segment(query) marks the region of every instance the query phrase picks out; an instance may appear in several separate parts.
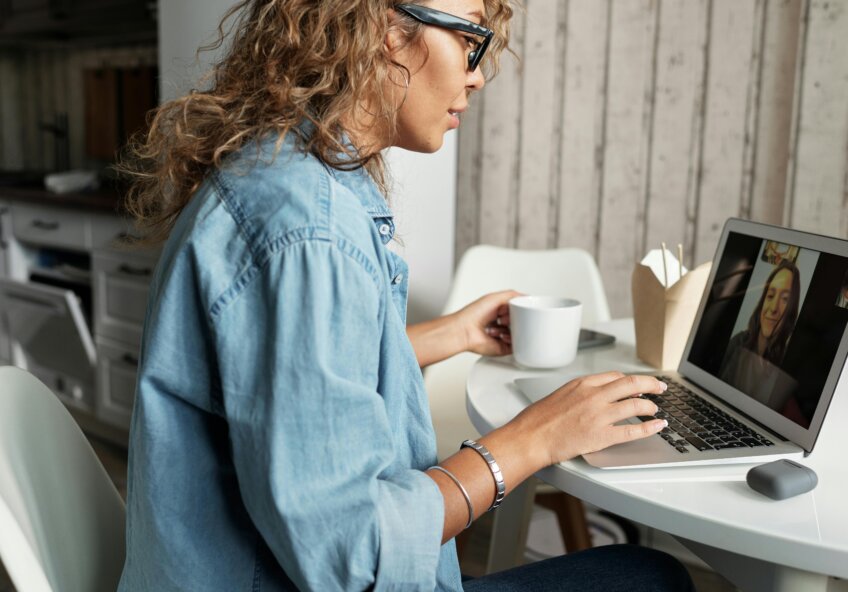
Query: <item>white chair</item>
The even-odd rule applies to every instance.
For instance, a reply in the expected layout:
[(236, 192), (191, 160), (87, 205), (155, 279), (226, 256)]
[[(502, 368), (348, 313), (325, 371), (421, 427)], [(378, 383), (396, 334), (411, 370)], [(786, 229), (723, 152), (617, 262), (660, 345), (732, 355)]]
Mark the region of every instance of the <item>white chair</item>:
[(0, 372), (0, 558), (18, 592), (112, 592), (117, 588), (125, 556), (125, 508), (121, 498), (87, 440), (65, 407), (47, 387), (26, 371), (13, 367), (1, 367)]
[[(574, 248), (534, 251), (479, 245), (471, 248), (464, 254), (456, 270), (444, 313), (454, 312), (486, 293), (507, 289), (514, 289), (528, 294), (568, 296), (583, 302), (583, 325), (610, 320), (610, 313), (599, 270), (591, 255), (585, 251)], [(439, 459), (443, 459), (455, 453), (461, 441), (478, 434), (468, 418), (465, 407), (465, 381), (472, 366), (479, 356), (467, 352), (426, 368), (424, 375), (436, 435)], [(504, 549), (503, 537), (494, 536), (489, 561), (489, 569), (498, 569), (521, 560), (532, 504), (528, 505), (533, 496), (524, 493), (525, 500), (514, 499), (508, 509), (509, 500), (500, 510), (496, 520), (513, 523), (513, 529), (503, 528), (512, 541), (512, 549)], [(590, 543), (583, 508), (579, 500), (540, 486), (537, 491), (536, 501), (554, 510), (557, 514), (567, 548), (572, 551), (588, 547)], [(518, 532), (517, 538), (513, 537), (512, 531)]]

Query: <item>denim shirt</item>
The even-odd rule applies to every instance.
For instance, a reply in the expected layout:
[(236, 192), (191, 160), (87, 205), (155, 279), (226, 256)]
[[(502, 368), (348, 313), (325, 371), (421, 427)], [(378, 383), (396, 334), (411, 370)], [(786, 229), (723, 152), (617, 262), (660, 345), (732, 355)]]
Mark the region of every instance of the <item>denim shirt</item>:
[(435, 439), (421, 373), (405, 330), (408, 266), (385, 246), (394, 232), (392, 214), (367, 172), (332, 170), (288, 140), (273, 161), (270, 144), (253, 145), (231, 158), (223, 169), (211, 174), (183, 210), (164, 248), (151, 285), (131, 429), (127, 514), (127, 554), (120, 591), (441, 590), (462, 590), (454, 542), (441, 545), (445, 506), (438, 487), (422, 470), (436, 463)]

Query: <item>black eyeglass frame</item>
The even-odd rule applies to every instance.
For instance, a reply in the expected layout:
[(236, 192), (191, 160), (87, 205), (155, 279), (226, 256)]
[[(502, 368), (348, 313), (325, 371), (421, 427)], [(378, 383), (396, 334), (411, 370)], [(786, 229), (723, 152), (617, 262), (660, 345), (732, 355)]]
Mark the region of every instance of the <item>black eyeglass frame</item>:
[(469, 72), (474, 72), (482, 59), (494, 35), (493, 31), (483, 26), (448, 13), (416, 4), (398, 4), (395, 8), (421, 23), (446, 29), (464, 32), (479, 36), (484, 38), (476, 48), (468, 54), (468, 64)]

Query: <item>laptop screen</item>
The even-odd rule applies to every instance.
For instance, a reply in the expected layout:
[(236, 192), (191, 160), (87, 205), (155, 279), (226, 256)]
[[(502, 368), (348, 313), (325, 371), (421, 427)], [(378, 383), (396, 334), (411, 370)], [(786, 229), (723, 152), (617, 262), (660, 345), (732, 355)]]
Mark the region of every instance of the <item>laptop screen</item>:
[(810, 428), (848, 322), (848, 258), (794, 245), (730, 231), (716, 266), (699, 322), (686, 360), (715, 378), (763, 404), (804, 429)]

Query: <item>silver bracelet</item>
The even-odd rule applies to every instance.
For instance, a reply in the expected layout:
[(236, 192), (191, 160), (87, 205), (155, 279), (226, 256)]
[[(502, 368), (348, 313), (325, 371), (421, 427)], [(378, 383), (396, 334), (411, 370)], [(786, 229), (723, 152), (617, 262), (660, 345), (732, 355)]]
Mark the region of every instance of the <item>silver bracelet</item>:
[(479, 453), (486, 462), (495, 482), (496, 492), (494, 500), (488, 511), (495, 510), (502, 502), (506, 493), (506, 487), (500, 467), (486, 447), (472, 440), (466, 440), (462, 442), (460, 450), (464, 448), (470, 448)]
[(469, 517), (464, 529), (469, 528), (474, 519), (474, 511), (470, 496), (465, 488), (457, 478), (456, 476), (446, 469), (438, 465), (433, 465), (426, 470), (435, 469), (445, 474), (457, 485), (465, 499), (468, 510)]

